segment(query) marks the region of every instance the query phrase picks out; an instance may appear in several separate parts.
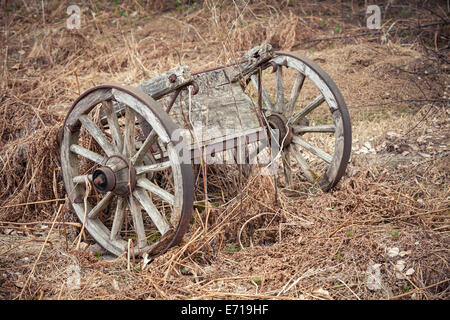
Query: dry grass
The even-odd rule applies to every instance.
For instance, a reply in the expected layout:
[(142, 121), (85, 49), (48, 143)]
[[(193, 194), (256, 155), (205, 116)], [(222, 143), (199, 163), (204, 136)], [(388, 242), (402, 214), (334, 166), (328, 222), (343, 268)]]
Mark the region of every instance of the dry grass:
[[(348, 38), (345, 45), (320, 41), (313, 49), (298, 50), (298, 43), (329, 36), (339, 21), (335, 16), (340, 10), (328, 3), (320, 5), (289, 6), (272, 1), (227, 5), (221, 2), (206, 1), (191, 10), (187, 4), (179, 8), (164, 7), (165, 1), (148, 1), (141, 5), (134, 1), (124, 1), (117, 5), (96, 2), (83, 5), (82, 29), (69, 31), (65, 27), (65, 6), (50, 0), (45, 9), (45, 24), (42, 23), (42, 9), (39, 1), (23, 4), (19, 1), (11, 4), (12, 11), (2, 17), (1, 81), (0, 136), (0, 299), (251, 299), (258, 298), (295, 299), (449, 299), (449, 293), (449, 174), (448, 65), (421, 46), (419, 39), (404, 46), (402, 38)], [(112, 81), (135, 85), (180, 63), (189, 65), (195, 71), (231, 61), (251, 47), (265, 41), (271, 42), (276, 47), (306, 55), (323, 67), (335, 81), (346, 99), (352, 117), (354, 150), (347, 174), (332, 193), (307, 194), (301, 182), (296, 181), (296, 193), (279, 185), (276, 200), (273, 180), (255, 173), (247, 178), (240, 177), (238, 168), (208, 167), (209, 208), (197, 205), (192, 225), (183, 243), (144, 266), (145, 260), (128, 261), (125, 255), (113, 260), (102, 259), (88, 251), (75, 250), (75, 238), (79, 231), (76, 220), (68, 205), (61, 207), (64, 198), (55, 137), (71, 102), (83, 91), (95, 85)], [(380, 290), (368, 289), (369, 267), (379, 263), (382, 281)], [(74, 269), (80, 271), (81, 285), (74, 289), (67, 285)], [(402, 273), (413, 268), (414, 272), (408, 276), (396, 274), (394, 267), (400, 259), (406, 263)], [(201, 173), (196, 185), (199, 204), (204, 199)], [(349, 21), (338, 25), (352, 34), (359, 28)], [(376, 154), (359, 152), (368, 141)], [(389, 257), (391, 248), (398, 248), (402, 256)], [(59, 209), (58, 224), (48, 233)], [(437, 50), (437, 54), (448, 56), (448, 51)]]

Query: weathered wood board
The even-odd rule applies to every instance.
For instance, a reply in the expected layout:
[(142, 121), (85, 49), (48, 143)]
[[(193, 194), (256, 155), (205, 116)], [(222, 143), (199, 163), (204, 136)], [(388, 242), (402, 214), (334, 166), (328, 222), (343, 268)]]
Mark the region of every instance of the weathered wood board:
[(190, 91), (182, 91), (181, 95), (174, 105), (170, 114), (171, 116), (181, 128), (187, 128), (189, 125), (199, 137), (197, 138), (206, 144), (210, 141), (215, 141), (219, 138), (231, 135), (235, 135), (246, 130), (260, 127), (256, 111), (257, 106), (252, 101), (243, 91), (239, 83), (235, 82), (231, 83), (229, 75), (236, 74), (237, 67), (229, 67), (195, 75), (193, 80), (197, 83), (199, 90), (196, 95), (192, 95)]

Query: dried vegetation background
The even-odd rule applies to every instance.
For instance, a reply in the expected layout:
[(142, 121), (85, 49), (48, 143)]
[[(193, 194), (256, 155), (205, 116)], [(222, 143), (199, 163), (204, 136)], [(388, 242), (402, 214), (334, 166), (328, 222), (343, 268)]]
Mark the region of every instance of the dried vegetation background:
[[(449, 1), (386, 1), (382, 5), (382, 30), (366, 29), (364, 1), (162, 1), (21, 1), (2, 1), (0, 66), (0, 299), (7, 299), (331, 299), (449, 299), (449, 96)], [(78, 251), (75, 245), (80, 226), (65, 200), (55, 139), (66, 112), (79, 94), (92, 86), (112, 82), (136, 85), (179, 64), (186, 64), (194, 71), (230, 62), (250, 48), (263, 42), (269, 42), (276, 48), (300, 53), (313, 59), (329, 73), (343, 93), (350, 110), (353, 128), (353, 152), (347, 174), (331, 193), (310, 195), (304, 193), (299, 181), (295, 193), (277, 185), (277, 200), (272, 179), (252, 174), (248, 180), (240, 179), (238, 171), (214, 167), (208, 169), (209, 210), (204, 210), (203, 178), (199, 177), (196, 210), (191, 227), (183, 243), (153, 261), (108, 257), (86, 235)], [(66, 29), (68, 4), (78, 4), (82, 10), (80, 30)]]

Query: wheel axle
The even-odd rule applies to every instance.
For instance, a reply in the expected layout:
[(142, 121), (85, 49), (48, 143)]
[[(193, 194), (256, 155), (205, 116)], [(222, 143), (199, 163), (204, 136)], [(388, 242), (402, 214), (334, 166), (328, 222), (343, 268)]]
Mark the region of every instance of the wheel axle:
[[(279, 113), (272, 113), (271, 115), (267, 117), (267, 121), (271, 129), (278, 130), (279, 138), (279, 144), (283, 143), (283, 147), (286, 147), (291, 143), (292, 139), (291, 129), (289, 129), (288, 125), (288, 121), (285, 116)], [(269, 129), (269, 136), (271, 136), (272, 135)]]
[(112, 191), (115, 194), (121, 196), (127, 196), (133, 191), (136, 185), (136, 173), (135, 169), (126, 158), (121, 155), (113, 155), (107, 159), (105, 165), (97, 169), (93, 172), (92, 181), (94, 186), (99, 192), (104, 193)]

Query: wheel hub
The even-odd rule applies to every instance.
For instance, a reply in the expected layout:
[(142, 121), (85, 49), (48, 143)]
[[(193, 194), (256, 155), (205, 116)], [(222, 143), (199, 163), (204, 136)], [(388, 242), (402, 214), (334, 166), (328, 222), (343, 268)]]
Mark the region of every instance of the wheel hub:
[(130, 161), (121, 155), (113, 155), (107, 159), (105, 165), (97, 169), (93, 172), (92, 179), (93, 184), (97, 191), (103, 193), (110, 192), (110, 191), (119, 196), (127, 196), (135, 189), (136, 183), (136, 173), (135, 168), (131, 165)]
[[(279, 136), (279, 140), (280, 146), (282, 142), (284, 147), (288, 146), (291, 143), (292, 139), (292, 130), (288, 128), (287, 122), (288, 124), (288, 122), (287, 118), (283, 115), (279, 113), (272, 113), (271, 115), (267, 117), (267, 121), (269, 125), (272, 129), (278, 130)], [(273, 135), (272, 134), (269, 129), (269, 136)]]

